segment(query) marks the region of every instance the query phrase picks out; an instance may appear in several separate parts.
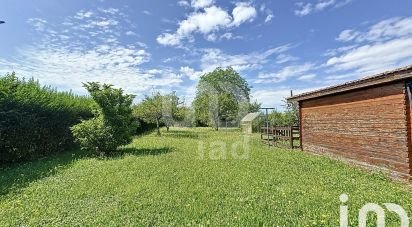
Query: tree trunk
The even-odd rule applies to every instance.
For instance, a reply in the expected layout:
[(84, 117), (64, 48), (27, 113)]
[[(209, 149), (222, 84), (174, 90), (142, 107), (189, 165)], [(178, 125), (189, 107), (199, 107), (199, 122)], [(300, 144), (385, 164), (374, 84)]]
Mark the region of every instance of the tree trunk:
[(169, 127), (171, 126), (167, 125), (166, 126), (167, 132), (169, 132)]
[(157, 126), (157, 135), (160, 136), (161, 135), (160, 130), (159, 124), (160, 126), (159, 121), (157, 118), (156, 122)]

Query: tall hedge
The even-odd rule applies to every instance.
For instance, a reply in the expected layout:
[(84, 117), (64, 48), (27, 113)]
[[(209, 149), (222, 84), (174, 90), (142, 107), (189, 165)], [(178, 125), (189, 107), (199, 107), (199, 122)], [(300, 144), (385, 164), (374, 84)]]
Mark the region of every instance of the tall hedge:
[(77, 96), (69, 92), (59, 92), (49, 87), (43, 87), (36, 81), (32, 79), (28, 80), (23, 80), (19, 79), (12, 73), (0, 78), (0, 162), (10, 162), (28, 160), (41, 156), (71, 148), (74, 143), (69, 127), (75, 125), (82, 119), (89, 119), (92, 115), (90, 107), (93, 101), (89, 97)]

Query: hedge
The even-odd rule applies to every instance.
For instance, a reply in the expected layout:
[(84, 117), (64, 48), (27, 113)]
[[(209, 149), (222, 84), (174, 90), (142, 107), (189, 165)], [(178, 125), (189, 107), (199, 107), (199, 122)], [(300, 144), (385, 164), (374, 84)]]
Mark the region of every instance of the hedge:
[(29, 80), (19, 79), (12, 73), (0, 78), (0, 162), (12, 162), (32, 159), (71, 148), (74, 145), (73, 140), (69, 127), (78, 123), (82, 119), (89, 119), (92, 115), (90, 107), (93, 101), (88, 97), (75, 95), (70, 92), (60, 92), (50, 87), (43, 87), (36, 81), (32, 79)]

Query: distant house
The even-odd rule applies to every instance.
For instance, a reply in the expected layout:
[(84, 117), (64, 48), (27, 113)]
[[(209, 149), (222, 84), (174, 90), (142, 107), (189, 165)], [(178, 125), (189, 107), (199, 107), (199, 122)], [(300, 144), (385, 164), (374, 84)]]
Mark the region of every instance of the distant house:
[(302, 150), (323, 154), (330, 154), (360, 164), (370, 166), (377, 166), (389, 170), (393, 176), (410, 179), (412, 174), (412, 148), (411, 129), (412, 123), (411, 119), (412, 65), (405, 67), (357, 80), (315, 91), (293, 96), (287, 100), (299, 102)]

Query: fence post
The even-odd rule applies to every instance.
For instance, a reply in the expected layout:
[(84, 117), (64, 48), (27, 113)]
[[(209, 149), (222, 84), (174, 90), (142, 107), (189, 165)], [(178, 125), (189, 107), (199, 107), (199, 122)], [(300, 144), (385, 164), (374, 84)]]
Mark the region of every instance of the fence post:
[(294, 149), (293, 142), (293, 126), (290, 126), (289, 131), (290, 143), (291, 149)]

